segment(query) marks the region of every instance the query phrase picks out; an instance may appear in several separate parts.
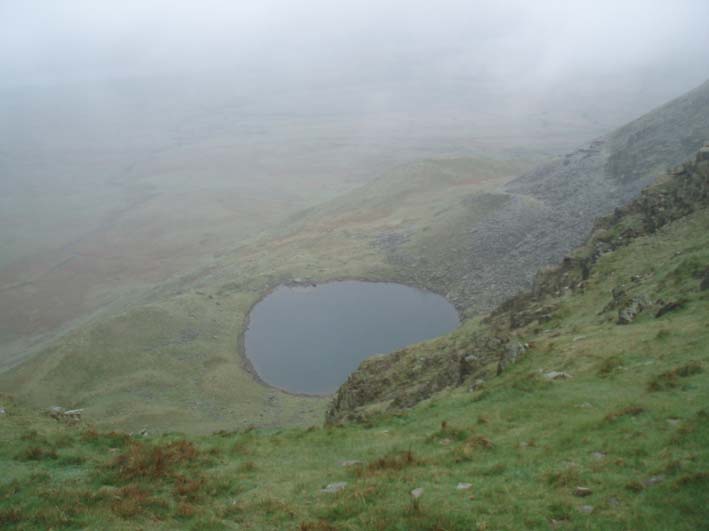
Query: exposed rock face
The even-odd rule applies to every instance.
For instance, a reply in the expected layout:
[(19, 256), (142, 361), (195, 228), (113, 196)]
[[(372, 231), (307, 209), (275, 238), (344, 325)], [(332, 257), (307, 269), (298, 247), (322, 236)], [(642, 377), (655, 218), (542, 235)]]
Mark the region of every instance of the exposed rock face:
[[(531, 290), (516, 296), (501, 304), (483, 320), (484, 327), (470, 341), (470, 348), (463, 352), (443, 338), (431, 342), (422, 347), (404, 349), (387, 356), (381, 356), (365, 360), (338, 391), (327, 413), (327, 423), (362, 419), (370, 408), (394, 409), (411, 406), (444, 388), (474, 382), (491, 375), (494, 370), (499, 374), (523, 355), (527, 347), (511, 339), (516, 328), (537, 320), (542, 321), (552, 317), (555, 307), (554, 298), (564, 292), (584, 289), (584, 285), (600, 256), (627, 245), (636, 238), (654, 232), (666, 224), (683, 217), (700, 208), (709, 208), (709, 160), (684, 164), (624, 207), (616, 209), (612, 215), (597, 220), (593, 236), (571, 256), (566, 256), (558, 267), (544, 269), (537, 274)], [(642, 309), (651, 305), (645, 296), (632, 294), (623, 285), (613, 289), (611, 302), (600, 312), (619, 310), (619, 321), (631, 322)], [(566, 373), (553, 371), (544, 375), (549, 379), (563, 379), (571, 377)]]
[(619, 310), (617, 324), (623, 325), (632, 323), (639, 314), (644, 310), (647, 305), (647, 300), (643, 297), (633, 297)]
[(506, 346), (505, 350), (501, 353), (497, 368), (497, 375), (501, 374), (507, 367), (513, 364), (526, 352), (527, 348), (526, 346), (516, 341), (512, 341)]
[(481, 335), (472, 339), (472, 348), (464, 353), (441, 353), (440, 346), (432, 343), (427, 350), (404, 349), (385, 356), (378, 356), (367, 359), (359, 367), (338, 390), (326, 414), (326, 423), (334, 423), (347, 420), (360, 420), (364, 417), (362, 408), (370, 404), (380, 404), (389, 409), (397, 409), (410, 407), (443, 389), (477, 381), (492, 372), (489, 368), (490, 364), (495, 364), (507, 351), (505, 338), (492, 335)]

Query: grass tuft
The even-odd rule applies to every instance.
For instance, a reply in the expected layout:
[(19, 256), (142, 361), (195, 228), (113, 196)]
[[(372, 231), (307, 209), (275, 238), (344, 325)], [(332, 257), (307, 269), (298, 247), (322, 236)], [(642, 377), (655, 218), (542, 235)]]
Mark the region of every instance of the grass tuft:
[(647, 385), (648, 391), (654, 392), (661, 391), (678, 387), (680, 378), (686, 378), (701, 373), (703, 368), (700, 362), (696, 361), (692, 361), (684, 365), (675, 368), (669, 371), (664, 372), (654, 377)]

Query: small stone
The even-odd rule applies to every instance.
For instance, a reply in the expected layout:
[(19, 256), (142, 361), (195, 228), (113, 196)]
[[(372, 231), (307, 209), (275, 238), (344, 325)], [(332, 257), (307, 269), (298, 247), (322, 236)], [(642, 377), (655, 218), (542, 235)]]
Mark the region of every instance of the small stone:
[(471, 488), (473, 484), (460, 482), (460, 483), (457, 484), (456, 489), (459, 490), (467, 490)]
[(553, 380), (566, 379), (571, 378), (571, 375), (565, 372), (557, 371), (550, 371), (546, 373), (544, 373), (544, 377), (549, 380)]
[(643, 486), (648, 487), (664, 481), (665, 477), (664, 475), (655, 475), (643, 481)]
[(581, 336), (577, 336), (572, 339), (572, 342), (575, 342), (580, 341), (587, 338), (587, 336), (583, 335), (579, 335)]
[(622, 502), (621, 501), (619, 498), (615, 497), (609, 497), (607, 501), (608, 505), (614, 507), (620, 506)]
[(676, 418), (668, 418), (667, 421), (671, 426), (677, 426), (681, 421), (680, 419)]
[(593, 458), (597, 460), (601, 460), (605, 458), (607, 454), (605, 452), (597, 451), (591, 454)]
[(345, 468), (355, 466), (363, 465), (363, 462), (358, 460), (347, 460), (340, 462), (340, 466)]
[(580, 403), (578, 407), (580, 408), (589, 409), (594, 407), (592, 404), (588, 402), (585, 402), (581, 404)]
[(5, 408), (4, 407), (0, 407), (0, 415), (6, 415), (6, 413), (7, 413)]
[(424, 489), (420, 487), (411, 491), (411, 493), (410, 493), (413, 499), (417, 499), (421, 497), (424, 491)]
[(592, 494), (592, 490), (590, 488), (579, 486), (577, 486), (574, 491), (573, 493), (575, 496), (582, 497), (590, 496)]
[(347, 486), (347, 482), (335, 482), (337, 483), (332, 483), (327, 485), (326, 487), (322, 488), (320, 492), (325, 493), (336, 493), (342, 490)]
[(451, 439), (447, 438), (445, 438), (440, 441), (440, 445), (447, 446), (451, 444)]
[(593, 512), (594, 508), (593, 506), (589, 505), (583, 505), (579, 507), (579, 511), (586, 514), (590, 514)]

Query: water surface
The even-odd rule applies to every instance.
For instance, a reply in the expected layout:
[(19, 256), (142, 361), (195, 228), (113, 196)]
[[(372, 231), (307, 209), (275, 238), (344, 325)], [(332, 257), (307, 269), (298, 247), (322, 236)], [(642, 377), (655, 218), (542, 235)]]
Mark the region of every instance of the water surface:
[(296, 393), (324, 394), (334, 392), (357, 367), (362, 360), (374, 354), (391, 352), (404, 346), (447, 333), (458, 325), (458, 316), (454, 307), (444, 298), (439, 295), (398, 284), (351, 281), (341, 281), (310, 287), (280, 287), (266, 297), (253, 308), (245, 338), (245, 352), (259, 376), (268, 384)]

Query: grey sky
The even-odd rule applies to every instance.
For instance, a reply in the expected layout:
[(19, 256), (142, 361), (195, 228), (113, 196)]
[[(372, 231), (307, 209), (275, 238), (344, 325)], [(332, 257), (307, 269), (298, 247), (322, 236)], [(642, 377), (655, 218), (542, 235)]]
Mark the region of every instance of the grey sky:
[(435, 77), (458, 78), (483, 78), (492, 82), (523, 82), (543, 86), (577, 76), (612, 76), (620, 72), (664, 72), (687, 78), (687, 83), (701, 82), (709, 70), (709, 3), (705, 0), (544, 0), (530, 1), (382, 0), (378, 1), (268, 0), (249, 1), (205, 0), (195, 1), (139, 0), (0, 0), (0, 84), (172, 74), (212, 73), (220, 76), (249, 77), (257, 84), (277, 79), (283, 83), (319, 83), (360, 81), (377, 83)]

